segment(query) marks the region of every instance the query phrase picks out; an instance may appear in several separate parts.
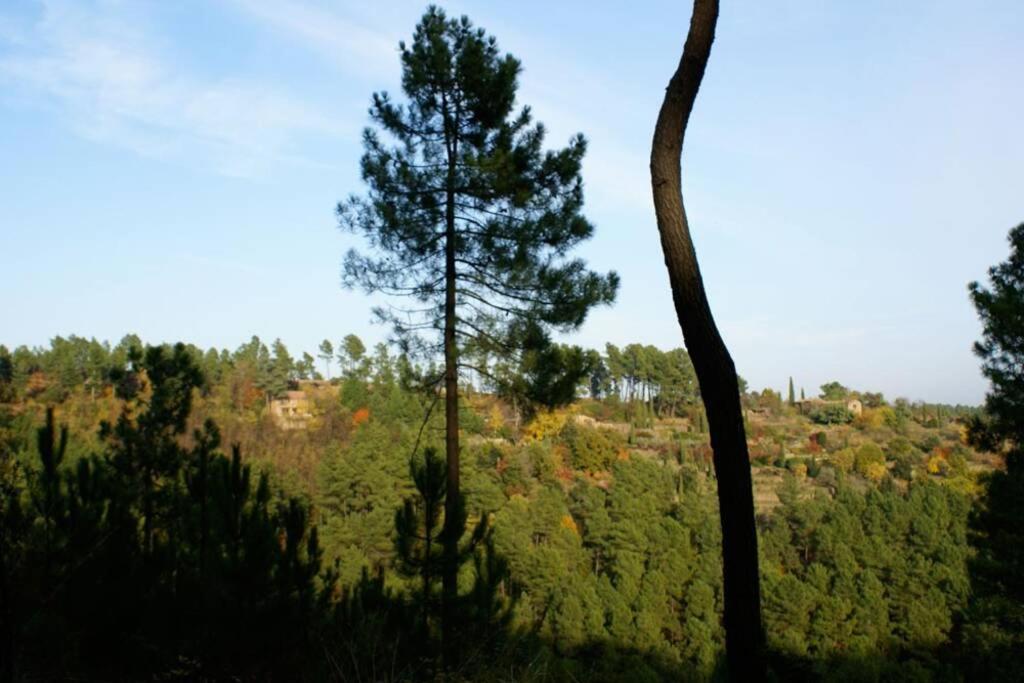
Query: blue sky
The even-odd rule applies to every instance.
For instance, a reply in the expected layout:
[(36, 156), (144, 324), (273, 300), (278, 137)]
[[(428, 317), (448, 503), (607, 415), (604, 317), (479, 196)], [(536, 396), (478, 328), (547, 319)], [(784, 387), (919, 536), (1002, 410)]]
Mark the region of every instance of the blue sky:
[[(318, 2), (314, 0), (5, 0), (0, 6), (0, 283), (0, 343), (38, 345), (68, 333), (114, 340), (131, 330), (151, 342), (180, 340), (233, 349), (253, 334), (282, 338), (294, 352), (352, 332), (377, 342), (386, 331), (369, 324), (372, 300), (339, 287), (340, 259), (352, 240), (336, 230), (333, 208), (338, 199), (358, 190), (359, 137), (373, 90), (398, 91), (397, 42), (411, 34), (424, 4)], [(1024, 8), (1019, 1), (821, 2), (723, 2), (718, 37), (687, 138), (684, 191), (712, 306), (741, 373), (756, 387), (784, 388), (789, 374), (810, 393), (830, 379), (895, 397), (976, 404), (986, 389), (970, 349), (980, 331), (965, 286), (1007, 255), (1006, 232), (1024, 219), (1024, 86)], [(596, 269), (617, 269), (623, 280), (617, 305), (594, 313), (573, 341), (589, 346), (638, 341), (666, 348), (681, 345), (651, 209), (646, 161), (652, 125), (688, 26), (688, 7), (682, 2), (604, 3), (444, 3), (450, 14), (466, 13), (523, 62), (520, 97), (548, 127), (552, 146), (581, 130), (591, 142), (584, 170), (588, 215), (597, 225), (596, 238), (582, 251)]]

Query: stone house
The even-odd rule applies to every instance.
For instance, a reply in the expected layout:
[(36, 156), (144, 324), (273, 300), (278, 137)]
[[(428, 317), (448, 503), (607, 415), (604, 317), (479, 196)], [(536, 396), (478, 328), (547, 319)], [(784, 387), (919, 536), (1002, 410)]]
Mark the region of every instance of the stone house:
[(306, 392), (293, 390), (287, 392), (281, 397), (270, 401), (270, 412), (276, 424), (283, 429), (304, 429), (313, 416), (310, 410), (310, 402)]
[(842, 406), (853, 415), (857, 417), (861, 416), (863, 412), (863, 404), (858, 398), (851, 398), (840, 400), (827, 400), (819, 398), (810, 398), (795, 402), (801, 414), (808, 414), (813, 411), (832, 406)]

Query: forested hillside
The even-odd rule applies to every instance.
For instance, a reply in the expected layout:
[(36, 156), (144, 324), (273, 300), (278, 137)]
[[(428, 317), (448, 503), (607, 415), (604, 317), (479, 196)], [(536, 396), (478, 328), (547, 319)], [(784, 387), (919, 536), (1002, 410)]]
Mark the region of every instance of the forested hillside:
[[(18, 625), (6, 642), (22, 672), (104, 671), (119, 647), (140, 653), (133, 670), (188, 676), (230, 671), (317, 677), (387, 667), (387, 677), (413, 677), (433, 666), (429, 646), (437, 618), (443, 419), (417, 384), (424, 370), (380, 346), (370, 353), (351, 335), (317, 363), (306, 353), (297, 362), (280, 341), (269, 348), (257, 338), (233, 351), (145, 345), (131, 334), (115, 346), (77, 337), (57, 338), (46, 349), (0, 349), (5, 492), (4, 581)], [(712, 676), (722, 652), (720, 536), (705, 420), (686, 351), (609, 345), (604, 353), (586, 352), (588, 371), (574, 404), (556, 410), (520, 402), (489, 380), (463, 386), (463, 499), (465, 517), (459, 575), (469, 656), (462, 669), (466, 678), (608, 679)], [(894, 401), (830, 383), (816, 402), (767, 390), (744, 393), (757, 500), (766, 629), (776, 668), (787, 675), (903, 679), (955, 672), (969, 654), (955, 649), (970, 591), (968, 514), (991, 459), (966, 446), (965, 425), (976, 409)], [(856, 418), (845, 406), (856, 398), (864, 407)]]
[[(310, 327), (340, 316), (299, 292), (320, 246), (293, 226), (317, 223), (296, 209), (315, 174), (336, 180), (345, 163), (345, 194), (334, 208), (348, 250), (341, 263), (341, 287), (371, 295), (388, 340), (369, 349), (362, 339), (333, 328), (315, 350), (252, 338), (235, 349), (155, 342), (129, 333), (117, 342), (54, 336), (46, 346), (0, 346), (0, 681), (1015, 681), (1024, 678), (1024, 223), (1010, 232), (1010, 259), (989, 269), (989, 282), (968, 286), (983, 330), (974, 349), (990, 387), (983, 406), (943, 405), (888, 396), (841, 376), (818, 387), (801, 386), (799, 374), (817, 370), (775, 367), (787, 333), (758, 360), (778, 374), (776, 386), (753, 389), (739, 374), (712, 313), (683, 198), (683, 143), (718, 28), (719, 0), (697, 0), (651, 138), (622, 115), (647, 98), (635, 57), (658, 43), (648, 25), (636, 33), (645, 43), (635, 51), (619, 23), (637, 9), (610, 16), (616, 48), (588, 35), (573, 43), (559, 21), (540, 21), (518, 6), (531, 30), (549, 22), (579, 65), (525, 92), (548, 97), (575, 78), (614, 93), (613, 122), (587, 180), (625, 202), (602, 207), (622, 232), (650, 224), (650, 197), (661, 251), (653, 259), (631, 233), (603, 250), (584, 250), (596, 232), (583, 204), (587, 140), (581, 132), (564, 137), (563, 147), (520, 98), (521, 61), (468, 19), (430, 5), (396, 51), (390, 37), (333, 16), (333, 8), (232, 2), (344, 70), (380, 80), (379, 55), (398, 58), (400, 90), (372, 92), (367, 127), (354, 145), (351, 112), (309, 109), (284, 91), (232, 75), (244, 70), (273, 72), (293, 86), (337, 88), (345, 108), (353, 94), (313, 71), (288, 70), (293, 60), (261, 28), (251, 44), (215, 32), (194, 9), (149, 24), (187, 27), (190, 41), (177, 62), (226, 61), (200, 80), (183, 77), (140, 49), (162, 39), (50, 3), (23, 22), (0, 17), (13, 51), (0, 63), (6, 81), (24, 79), (87, 107), (90, 116), (72, 125), (94, 145), (117, 143), (158, 158), (187, 139), (182, 129), (195, 126), (214, 156), (245, 150), (243, 163), (223, 163), (230, 188), (198, 175), (177, 191), (143, 168), (141, 184), (98, 178), (62, 195), (95, 167), (87, 154), (69, 166), (46, 158), (14, 175), (58, 190), (15, 189), (13, 222), (37, 226), (47, 243), (9, 250), (22, 268), (44, 265), (53, 244), (80, 262), (97, 262), (88, 276), (75, 268), (23, 288), (61, 298), (65, 288), (82, 287), (87, 311), (72, 320), (97, 327), (121, 324), (121, 317), (166, 302), (179, 307), (175, 316), (148, 309), (148, 329), (190, 330), (218, 316), (235, 331), (294, 305), (284, 337), (309, 339)], [(888, 213), (900, 222), (918, 214), (925, 191), (888, 193), (916, 174), (896, 175), (884, 192), (867, 184), (887, 143), (879, 119), (836, 117), (848, 149), (793, 112), (814, 109), (773, 71), (810, 75), (822, 95), (837, 62), (773, 69), (766, 60), (752, 102), (753, 142), (727, 136), (702, 145), (716, 158), (707, 187), (730, 178), (740, 189), (717, 196), (708, 190), (694, 217), (727, 228), (714, 253), (733, 282), (729, 324), (771, 302), (769, 319), (793, 325), (798, 309), (818, 316), (798, 323), (837, 330), (832, 319), (847, 301), (867, 304), (849, 326), (875, 330), (907, 312), (879, 305), (921, 300), (934, 292), (885, 280), (882, 297), (858, 285), (881, 273), (927, 267), (946, 278), (949, 261), (897, 251), (936, 241), (934, 225), (914, 237), (873, 238), (863, 224)], [(635, 335), (635, 343), (588, 348), (563, 341), (580, 331), (593, 312), (619, 297), (622, 262), (636, 246), (634, 269), (667, 268), (664, 308), (607, 320)], [(876, 373), (897, 366), (886, 339), (921, 353), (923, 334), (945, 334), (923, 305), (914, 320), (874, 340)], [(877, 42), (859, 44), (842, 62), (873, 85), (890, 68)], [(174, 214), (123, 251), (124, 236), (105, 227), (126, 216)], [(18, 312), (39, 309), (18, 338), (42, 341), (59, 321), (43, 320), (52, 299), (17, 299)], [(65, 45), (59, 60), (30, 48), (21, 57), (19, 26), (39, 23), (47, 43)], [(760, 184), (767, 174), (801, 189), (784, 214), (763, 202), (782, 185)], [(854, 186), (858, 194), (820, 219), (798, 218), (809, 197), (824, 205)], [(726, 22), (735, 46), (766, 28), (756, 14)], [(602, 108), (608, 100), (567, 96), (558, 134), (576, 123), (574, 107)], [(824, 223), (842, 240), (803, 257), (806, 237)], [(630, 165), (650, 139), (650, 196), (630, 185), (643, 171)], [(922, 385), (968, 397), (961, 369)], [(266, 239), (264, 257), (230, 262), (220, 252)], [(822, 291), (750, 294), (771, 279)], [(671, 337), (632, 323), (675, 313)], [(184, 203), (205, 214), (177, 243), (155, 233), (175, 233), (198, 214), (176, 213)], [(770, 20), (773, 46), (846, 42), (793, 39)], [(287, 149), (291, 137), (317, 149), (323, 163)], [(76, 240), (55, 229), (53, 211), (72, 218)], [(921, 125), (903, 100), (882, 112)], [(911, 74), (878, 87), (883, 96), (919, 81)], [(684, 347), (660, 350), (643, 339), (680, 337)], [(265, 182), (248, 173), (273, 168), (288, 184)], [(950, 346), (937, 348), (934, 372), (946, 372)], [(87, 219), (88, 203), (109, 201), (111, 212)], [(942, 123), (927, 87), (928, 127)], [(831, 184), (807, 190), (808, 167)], [(824, 344), (818, 361), (839, 357), (838, 344)], [(760, 177), (736, 162), (761, 157)], [(152, 263), (178, 265), (157, 280)], [(762, 241), (746, 240), (745, 214)]]

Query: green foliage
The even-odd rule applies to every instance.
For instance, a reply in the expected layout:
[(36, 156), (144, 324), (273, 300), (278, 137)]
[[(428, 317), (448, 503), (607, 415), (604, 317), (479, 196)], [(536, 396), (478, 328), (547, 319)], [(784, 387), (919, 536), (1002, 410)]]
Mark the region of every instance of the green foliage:
[(853, 419), (853, 415), (844, 405), (838, 404), (827, 404), (812, 411), (809, 416), (811, 420), (818, 424), (828, 425), (837, 424), (849, 424)]
[(294, 379), (295, 371), (295, 364), (285, 345), (278, 338), (273, 345), (273, 356), (266, 371), (263, 387), (270, 398), (279, 398), (288, 390), (290, 382)]
[(651, 346), (631, 344), (622, 349), (612, 344), (607, 344), (603, 364), (607, 371), (607, 385), (606, 392), (626, 403), (631, 408), (630, 417), (635, 413), (634, 402), (646, 405), (648, 410), (662, 416), (680, 415), (697, 400), (697, 387), (695, 371), (687, 352), (681, 348), (663, 351)]
[(212, 422), (195, 431), (190, 448), (182, 441), (196, 388), (203, 382), (193, 355), (182, 345), (130, 350), (127, 374), (139, 377), (118, 422), (104, 427), (106, 452), (69, 466), (64, 459), (69, 439), (67, 430), (58, 432), (52, 410), (38, 433), (39, 464), (23, 489), (4, 487), (2, 584), (6, 619), (11, 618), (7, 653), (17, 678), (62, 678), (87, 674), (95, 678), (150, 678), (174, 675), (192, 678), (233, 676), (282, 675), (300, 665), (295, 656), (306, 640), (319, 591), (320, 550), (315, 529), (309, 527), (306, 509), (296, 500), (276, 500), (266, 477), (254, 486), (236, 448), (230, 460), (218, 451), (220, 434)]
[(368, 370), (365, 345), (357, 335), (349, 334), (340, 342), (337, 348), (338, 359), (343, 371), (343, 375), (347, 378), (360, 379), (366, 376)]
[(757, 410), (770, 412), (776, 414), (780, 413), (783, 402), (780, 394), (769, 388), (765, 388), (760, 392), (753, 392), (748, 395), (746, 401), (750, 407)]
[[(359, 398), (351, 412), (325, 393), (323, 426), (292, 434), (259, 422), (232, 395), (275, 355), (256, 339), (232, 354), (208, 354), (188, 347), (127, 351), (109, 382), (125, 400), (113, 404), (126, 411), (89, 450), (71, 430), (64, 452), (55, 421), (39, 444), (28, 443), (30, 415), (0, 411), (0, 444), (11, 444), (0, 461), (0, 489), (5, 492), (0, 545), (28, 601), (87, 552), (111, 513), (135, 530), (85, 562), (52, 611), (19, 640), (19, 658), (39, 669), (45, 640), (55, 633), (74, 646), (44, 671), (107, 675), (124, 660), (135, 677), (233, 675), (324, 678), (328, 669), (353, 681), (376, 667), (402, 679), (426, 679), (438, 673), (440, 459), (434, 455), (444, 422), (436, 410), (424, 421), (432, 398), (407, 387), (403, 379), (419, 372), (380, 348), (362, 356), (338, 390)], [(460, 541), (457, 610), (469, 658), (465, 677), (481, 681), (521, 674), (596, 680), (708, 679), (722, 654), (720, 533), (706, 437), (675, 423), (655, 422), (664, 388), (637, 388), (631, 415), (646, 424), (631, 430), (638, 449), (627, 451), (624, 432), (565, 419), (569, 411), (546, 414), (553, 426), (535, 439), (466, 437), (462, 456), (463, 526), (475, 530)], [(844, 448), (846, 429), (758, 427), (771, 451), (799, 442), (818, 457), (789, 457), (779, 463), (790, 472), (778, 494), (782, 504), (759, 518), (765, 603), (776, 672), (781, 679), (937, 678), (956, 649), (949, 641), (958, 622), (974, 651), (1007, 653), (1014, 643), (1013, 602), (975, 599), (967, 610), (966, 499), (953, 489), (910, 476), (921, 455), (914, 444), (938, 445), (951, 475), (971, 454), (917, 427), (910, 409), (908, 436), (891, 436), (885, 448), (893, 475), (909, 484), (871, 483), (886, 459), (874, 443)], [(306, 479), (284, 477), (292, 469), (269, 459), (264, 483), (246, 459), (219, 454), (220, 429), (202, 421), (216, 405), (228, 443), (241, 434), (252, 444), (277, 443), (283, 457), (307, 438), (313, 443)], [(978, 555), (992, 582), (987, 596), (1006, 595), (1006, 549)], [(478, 431), (495, 399), (479, 397), (460, 406), (466, 435)], [(83, 622), (102, 635), (95, 650), (115, 665), (77, 659), (86, 650)], [(104, 401), (73, 385), (61, 416)], [(618, 396), (586, 407), (603, 421), (623, 417)], [(141, 636), (152, 661), (107, 654)], [(128, 596), (144, 595), (139, 608), (165, 618), (161, 624), (130, 610)], [(315, 519), (288, 497), (295, 493), (315, 502)], [(108, 574), (126, 595), (82, 588), (106, 584)], [(192, 372), (198, 365), (218, 372), (216, 383)], [(700, 403), (684, 404), (699, 429)], [(881, 438), (888, 434), (880, 427), (853, 436)], [(842, 471), (861, 471), (869, 480), (843, 478)], [(1012, 528), (1012, 514), (997, 518), (1001, 529)], [(978, 655), (979, 680), (992, 674)], [(409, 468), (413, 450), (424, 454)]]
[(851, 448), (845, 448), (837, 451), (831, 455), (830, 461), (836, 469), (844, 473), (852, 470), (856, 459), (856, 452)]
[(913, 477), (913, 463), (909, 456), (902, 455), (897, 456), (893, 459), (894, 463), (893, 467), (891, 471), (893, 477), (906, 481), (910, 481)]
[(985, 434), (977, 433), (976, 440), (992, 443), (996, 439), (1008, 439), (1017, 444), (1024, 443), (1024, 374), (1020, 362), (1024, 354), (1021, 340), (1024, 335), (1024, 230), (1023, 223), (1009, 232), (1011, 252), (1008, 260), (989, 269), (990, 289), (976, 282), (970, 284), (970, 296), (983, 325), (983, 339), (975, 344), (975, 351), (982, 362), (982, 372), (991, 383), (991, 390), (986, 397), (985, 408), (988, 419), (977, 428), (983, 428)]
[(407, 460), (412, 444), (403, 433), (396, 442), (396, 434), (379, 421), (372, 419), (357, 429), (347, 449), (329, 452), (320, 464), (318, 509), (323, 517), (323, 537), (330, 552), (329, 557), (341, 559), (341, 580), (344, 585), (354, 584), (362, 575), (364, 569), (373, 574), (391, 563), (394, 557), (395, 512), (410, 493), (405, 475)]
[(0, 403), (6, 403), (15, 400), (16, 396), (14, 381), (14, 363), (13, 358), (6, 346), (0, 345)]
[(590, 472), (607, 471), (627, 445), (617, 432), (588, 426), (569, 421), (560, 433), (560, 439), (569, 449), (573, 469)]
[(421, 582), (419, 601), (425, 612), (425, 619), (434, 602), (435, 584), (441, 573), (441, 547), (440, 538), (443, 522), (443, 510), (446, 491), (446, 469), (444, 461), (438, 457), (435, 448), (426, 448), (422, 462), (410, 461), (410, 473), (417, 494), (407, 499), (395, 514), (396, 544), (399, 570), (405, 575), (419, 578)]
[(318, 358), (323, 361), (326, 374), (329, 380), (331, 374), (330, 369), (334, 354), (334, 347), (330, 340), (324, 339), (320, 344), (318, 348)]
[(972, 518), (972, 543), (977, 554), (971, 566), (974, 591), (965, 639), (976, 655), (972, 661), (975, 676), (992, 680), (1014, 680), (1024, 665), (1024, 538), (1021, 528), (1024, 511), (1024, 340), (1024, 223), (1009, 231), (1011, 253), (1008, 260), (989, 269), (990, 288), (986, 289), (976, 282), (970, 285), (970, 294), (983, 326), (983, 338), (974, 347), (982, 363), (982, 371), (992, 385), (985, 402), (985, 415), (972, 421), (970, 437), (978, 448), (1005, 453), (1006, 470), (991, 473), (987, 478), (978, 508)]
[(447, 465), (449, 469), (443, 590), (445, 665), (450, 669), (459, 656), (460, 645), (452, 630), (451, 616), (456, 594), (456, 539), (464, 531), (451, 514), (459, 501), (459, 374), (468, 371), (495, 379), (489, 368), (475, 366), (472, 361), (497, 354), (522, 368), (515, 376), (532, 387), (514, 392), (552, 406), (572, 399), (582, 377), (589, 373), (582, 350), (553, 349), (549, 334), (579, 329), (591, 307), (614, 301), (619, 276), (592, 272), (571, 251), (593, 236), (593, 226), (583, 215), (582, 161), (587, 144), (579, 134), (562, 150), (544, 151), (544, 127), (533, 123), (530, 108), (516, 109), (520, 61), (499, 50), (496, 40), (465, 18), (449, 19), (441, 9), (431, 5), (417, 24), (411, 44), (400, 43), (404, 103), (394, 102), (387, 93), (374, 93), (370, 110), (372, 126), (364, 131), (361, 176), (368, 190), (339, 203), (337, 211), (340, 227), (365, 239), (367, 252), (348, 251), (343, 264), (343, 286), (413, 299), (413, 306), (375, 308), (376, 318), (390, 324), (404, 351), (444, 363)]
[(869, 476), (874, 466), (879, 465), (885, 466), (885, 456), (880, 447), (876, 444), (870, 442), (862, 445), (856, 450), (854, 469), (860, 474), (865, 477)]
[(590, 376), (600, 359), (594, 352), (585, 352), (581, 347), (547, 343), (547, 339), (541, 339), (537, 345), (524, 350), (519, 363), (514, 367), (504, 364), (496, 369), (495, 386), (499, 395), (521, 407), (525, 417), (530, 418), (540, 409), (551, 409), (572, 403), (577, 398), (577, 390), (583, 380)]
[(836, 381), (832, 381), (820, 386), (821, 398), (828, 401), (844, 400), (850, 393), (848, 388)]
[(842, 487), (834, 501), (789, 499), (761, 533), (764, 556), (765, 618), (770, 644), (782, 653), (819, 660), (817, 675), (829, 680), (836, 675), (829, 662), (843, 656), (877, 657), (881, 655), (919, 657), (922, 664), (930, 664), (931, 652), (947, 640), (957, 613), (968, 597), (966, 527), (967, 502), (961, 495), (934, 484), (916, 484), (906, 494), (876, 489), (862, 495)]
[(913, 417), (906, 399), (897, 399), (894, 403), (893, 410), (884, 412), (886, 425), (891, 429), (901, 433), (906, 431), (907, 427)]
[(594, 228), (583, 215), (582, 159), (587, 145), (579, 135), (565, 149), (544, 152), (544, 128), (534, 123), (528, 107), (515, 111), (520, 61), (499, 51), (496, 41), (465, 19), (449, 19), (438, 7), (429, 8), (418, 24), (411, 44), (401, 43), (403, 105), (384, 93), (374, 94), (370, 111), (373, 127), (364, 131), (361, 169), (367, 195), (353, 196), (337, 205), (342, 228), (365, 237), (373, 254), (347, 253), (343, 269), (345, 285), (416, 299), (418, 314), (378, 308), (377, 317), (390, 323), (405, 344), (430, 354), (441, 348), (418, 337), (418, 330), (454, 327), (458, 337), (444, 341), (447, 358), (454, 358), (464, 344), (504, 355), (517, 350), (536, 350), (546, 346), (546, 329), (577, 329), (592, 306), (613, 301), (618, 282), (616, 274), (600, 275), (587, 270), (582, 260), (567, 257), (573, 248), (590, 238)]
[(321, 377), (315, 368), (315, 362), (313, 356), (307, 352), (303, 352), (301, 360), (297, 361), (295, 367), (295, 373), (298, 380), (307, 380), (320, 379)]

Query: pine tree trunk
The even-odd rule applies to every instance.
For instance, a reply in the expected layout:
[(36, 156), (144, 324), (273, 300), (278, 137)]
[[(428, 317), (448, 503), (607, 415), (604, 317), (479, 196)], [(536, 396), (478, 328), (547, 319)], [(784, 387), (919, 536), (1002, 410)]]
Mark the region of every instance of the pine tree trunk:
[(453, 139), (448, 145), (448, 184), (446, 200), (445, 269), (445, 285), (446, 289), (444, 334), (445, 378), (445, 403), (446, 483), (445, 516), (442, 535), (442, 654), (445, 667), (450, 670), (457, 666), (459, 655), (456, 627), (457, 576), (458, 572), (458, 543), (461, 536), (459, 506), (460, 484), (458, 392), (458, 376), (456, 338), (456, 306), (455, 201), (454, 178), (457, 144)]
[(143, 516), (144, 514), (143, 527), (144, 551), (147, 561), (152, 560), (153, 548), (153, 516), (154, 512), (153, 497), (153, 478), (148, 467), (144, 469), (143, 478)]
[(208, 496), (208, 476), (209, 454), (205, 447), (201, 450), (200, 471), (201, 499), (200, 522), (200, 576), (205, 600), (205, 592), (208, 587), (207, 564), (209, 527)]
[(718, 0), (695, 0), (692, 19), (680, 62), (668, 86), (655, 129), (650, 163), (653, 194), (662, 247), (670, 278), (675, 308), (697, 375), (708, 418), (716, 477), (723, 539), (724, 613), (729, 680), (740, 681), (765, 680), (764, 637), (761, 621), (757, 546), (751, 476), (735, 366), (716, 327), (705, 293), (683, 203), (681, 183), (681, 156), (685, 129), (709, 57), (718, 15)]
[(12, 594), (6, 557), (8, 553), (0, 552), (0, 610), (3, 610), (0, 614), (0, 681), (7, 683), (20, 680), (15, 659), (19, 649), (16, 644), (14, 610), (12, 606)]

